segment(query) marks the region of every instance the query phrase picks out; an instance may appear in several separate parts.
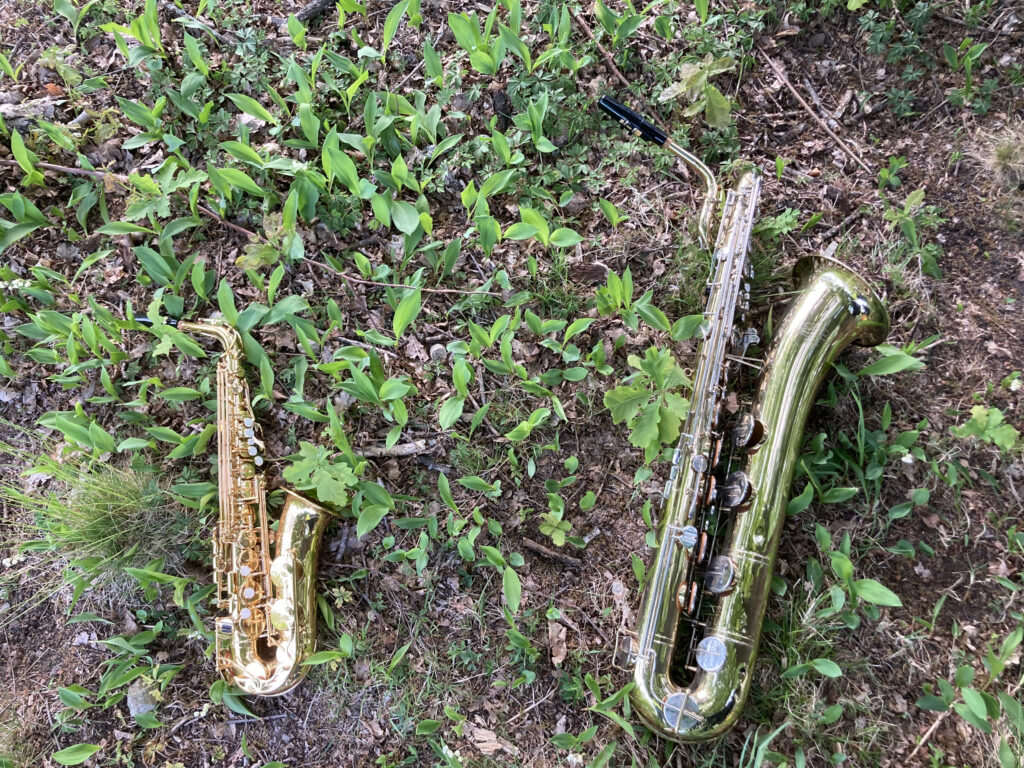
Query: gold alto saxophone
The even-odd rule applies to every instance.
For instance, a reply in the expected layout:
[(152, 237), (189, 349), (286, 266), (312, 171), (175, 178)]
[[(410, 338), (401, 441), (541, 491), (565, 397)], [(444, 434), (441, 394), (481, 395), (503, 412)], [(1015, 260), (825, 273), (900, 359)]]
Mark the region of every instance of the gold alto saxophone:
[[(250, 402), (248, 386), (242, 368), (243, 349), (239, 332), (222, 320), (209, 319), (196, 322), (166, 321), (183, 332), (215, 338), (224, 349), (217, 365), (217, 415), (219, 520), (213, 543), (213, 563), (220, 616), (214, 620), (216, 665), (226, 680), (251, 695), (278, 696), (298, 685), (307, 670), (300, 663), (314, 651), (316, 640), (315, 578), (318, 550), (330, 513), (323, 507), (287, 489), (276, 533), (270, 531), (267, 507), (261, 442)], [(270, 543), (276, 538), (276, 555), (270, 558)], [(139, 317), (139, 324), (152, 325), (148, 318)]]
[[(742, 361), (747, 345), (756, 342), (756, 331), (739, 331), (749, 298), (750, 267), (747, 258), (760, 190), (759, 174), (747, 171), (725, 195), (718, 234), (712, 253), (714, 266), (693, 377), (691, 407), (674, 454), (659, 527), (657, 553), (650, 569), (635, 632), (623, 636), (618, 658), (633, 674), (632, 701), (644, 722), (664, 737), (681, 743), (719, 737), (736, 723), (748, 694), (792, 479), (801, 448), (803, 429), (819, 385), (834, 359), (850, 344), (878, 345), (890, 329), (886, 310), (866, 282), (838, 262), (823, 257), (797, 264), (798, 292), (767, 351), (752, 408), (731, 418), (724, 408), (731, 362)], [(655, 126), (625, 106), (605, 97), (598, 105), (630, 131), (675, 153), (704, 180), (707, 194), (698, 230), (706, 242), (718, 188), (709, 169)]]

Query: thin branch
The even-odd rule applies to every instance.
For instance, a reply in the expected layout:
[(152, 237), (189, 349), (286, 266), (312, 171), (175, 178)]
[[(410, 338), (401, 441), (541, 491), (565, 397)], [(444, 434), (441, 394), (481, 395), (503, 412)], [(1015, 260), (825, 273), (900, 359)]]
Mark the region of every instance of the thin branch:
[(579, 568), (583, 565), (582, 561), (578, 558), (551, 549), (531, 539), (523, 537), (522, 541), (524, 548), (528, 549), (539, 554), (547, 557), (570, 567)]
[(866, 173), (873, 174), (873, 172), (860, 157), (843, 141), (813, 109), (795, 88), (780, 67), (769, 55), (764, 49), (759, 47), (762, 56), (776, 75), (797, 100), (804, 109), (848, 156), (856, 162)]
[[(83, 176), (107, 182), (112, 181), (121, 185), (126, 188), (130, 188), (130, 178), (124, 175), (112, 172), (77, 168), (44, 162), (36, 162), (35, 167), (71, 175)], [(245, 235), (254, 241), (266, 241), (263, 236), (226, 220), (207, 206), (197, 203), (197, 208), (202, 214), (224, 226)], [(17, 161), (0, 157), (0, 164), (12, 167), (20, 167)], [(179, 190), (175, 193), (188, 203), (189, 199), (187, 194)]]
[(335, 0), (313, 0), (299, 10), (295, 15), (299, 21), (304, 23), (316, 16), (329, 10), (334, 9), (336, 5)]
[[(616, 65), (612, 56), (597, 40), (593, 32), (589, 26), (576, 11), (572, 11), (572, 16), (576, 22), (601, 53), (609, 67), (619, 80), (627, 89), (632, 85), (623, 75)], [(669, 131), (668, 127), (657, 113), (653, 113), (653, 118), (664, 130)]]
[[(67, 174), (83, 176), (105, 181), (111, 180), (127, 188), (130, 187), (130, 179), (126, 176), (112, 172), (83, 169), (43, 162), (36, 162), (35, 167)], [(254, 242), (268, 242), (264, 236), (228, 221), (211, 209), (201, 204), (196, 204), (199, 212), (220, 224), (245, 235)], [(307, 259), (309, 263), (331, 272), (351, 282), (379, 287), (409, 288), (414, 286), (369, 280), (357, 277), (337, 269), (328, 264)], [(468, 291), (457, 289), (445, 289), (421, 287), (423, 293), (466, 295), (484, 295), (502, 298), (501, 293), (480, 290)], [(20, 167), (16, 160), (0, 158), (0, 164), (12, 167)], [(188, 196), (182, 191), (178, 191), (178, 195), (188, 202)]]
[[(356, 283), (378, 287), (385, 287), (405, 289), (413, 288), (419, 286), (414, 286), (377, 281), (356, 277), (347, 272), (341, 271), (328, 264), (310, 259), (304, 259), (307, 263), (317, 266), (341, 277), (346, 280)], [(501, 298), (502, 294), (494, 292), (479, 290), (469, 291), (457, 289), (445, 289), (418, 287), (424, 293), (467, 295), (485, 295)]]

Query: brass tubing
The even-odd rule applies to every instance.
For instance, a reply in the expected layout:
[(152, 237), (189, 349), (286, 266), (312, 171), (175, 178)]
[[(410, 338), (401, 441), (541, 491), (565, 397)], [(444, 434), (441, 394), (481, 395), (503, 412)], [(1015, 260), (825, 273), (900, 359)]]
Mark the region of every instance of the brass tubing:
[[(694, 485), (694, 470), (681, 466), (679, 488), (672, 491), (659, 531), (660, 548), (655, 567), (669, 570), (668, 574), (653, 573), (645, 597), (637, 632), (641, 640), (640, 653), (635, 663), (632, 701), (648, 726), (674, 741), (700, 741), (718, 737), (735, 724), (749, 691), (774, 565), (794, 471), (802, 445), (804, 427), (820, 383), (835, 358), (850, 344), (876, 345), (886, 337), (889, 325), (884, 307), (867, 284), (850, 270), (825, 262), (810, 274), (780, 327), (766, 359), (753, 414), (766, 428), (764, 439), (745, 467), (755, 492), (745, 511), (735, 511), (731, 538), (723, 552), (736, 565), (736, 583), (729, 593), (717, 598), (713, 616), (708, 619), (704, 637), (719, 640), (726, 656), (718, 671), (696, 670), (692, 682), (684, 687), (673, 681), (670, 670), (681, 616), (674, 594), (659, 594), (650, 587), (684, 575), (690, 562), (685, 550), (663, 557), (663, 552), (678, 549), (665, 534), (685, 522), (685, 506), (677, 494)], [(659, 639), (644, 653), (642, 637)]]

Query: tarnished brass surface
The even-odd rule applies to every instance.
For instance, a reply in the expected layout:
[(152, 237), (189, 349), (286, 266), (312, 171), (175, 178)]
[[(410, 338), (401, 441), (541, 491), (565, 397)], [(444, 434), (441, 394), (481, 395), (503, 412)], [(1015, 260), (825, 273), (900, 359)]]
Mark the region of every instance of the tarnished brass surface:
[(219, 520), (213, 544), (213, 560), (220, 617), (215, 620), (216, 664), (226, 680), (252, 695), (273, 696), (287, 692), (300, 682), (307, 670), (300, 663), (314, 652), (316, 640), (315, 576), (318, 551), (329, 513), (325, 508), (291, 491), (287, 491), (277, 530), (275, 556), (270, 558), (270, 547), (274, 534), (270, 531), (261, 456), (263, 446), (251, 407), (248, 388), (241, 366), (243, 351), (238, 331), (219, 320), (177, 323), (180, 330), (217, 339), (224, 349), (217, 366), (217, 411)]
[[(757, 342), (757, 332), (743, 328), (750, 292), (747, 256), (760, 193), (760, 175), (749, 170), (723, 195), (718, 236), (712, 252), (713, 267), (694, 373), (691, 403), (666, 486), (656, 555), (649, 574), (635, 632), (617, 651), (618, 660), (633, 671), (632, 701), (643, 720), (654, 730), (674, 741), (701, 741), (722, 735), (738, 718), (749, 688), (792, 477), (801, 446), (803, 428), (821, 379), (836, 356), (851, 343), (878, 345), (888, 333), (888, 315), (866, 283), (833, 259), (803, 260), (794, 271), (801, 290), (778, 331), (762, 367), (760, 385), (751, 411), (730, 420), (725, 412), (731, 368), (752, 364), (744, 355), (748, 346)], [(710, 227), (719, 195), (717, 182), (708, 167), (639, 113), (605, 95), (597, 106), (633, 135), (673, 152), (702, 179), (706, 195), (697, 224), (701, 243), (710, 250)]]
[[(700, 527), (702, 501), (709, 476), (693, 458), (709, 453), (722, 436), (716, 432), (723, 389), (720, 385), (721, 361), (713, 346), (721, 341), (712, 327), (699, 349), (691, 412), (678, 447), (659, 530), (659, 546), (644, 596), (631, 655), (635, 685), (631, 698), (638, 713), (651, 728), (675, 741), (699, 741), (718, 737), (735, 724), (748, 693), (793, 473), (799, 456), (804, 426), (818, 387), (833, 360), (848, 344), (876, 345), (888, 333), (888, 319), (882, 304), (863, 280), (834, 261), (822, 261), (810, 268), (802, 267), (803, 283), (776, 335), (765, 360), (752, 416), (764, 429), (759, 443), (750, 449), (744, 470), (750, 486), (750, 498), (731, 510), (717, 510), (718, 515), (730, 515), (728, 540), (718, 551), (729, 563), (715, 562), (712, 586), (722, 591), (705, 597), (712, 605), (707, 615), (696, 616), (702, 623), (698, 648), (681, 647), (680, 629), (689, 621), (676, 596), (707, 572), (709, 563), (695, 563), (697, 550), (687, 546), (695, 536), (687, 528)], [(729, 292), (716, 283), (738, 276), (716, 273), (707, 311), (711, 323), (725, 321), (734, 309), (727, 306)], [(720, 267), (730, 255), (721, 251), (731, 241), (744, 251), (748, 247), (725, 231), (734, 225), (724, 218), (716, 253)], [(750, 188), (750, 179), (743, 179), (736, 189)], [(691, 679), (680, 683), (681, 673)]]

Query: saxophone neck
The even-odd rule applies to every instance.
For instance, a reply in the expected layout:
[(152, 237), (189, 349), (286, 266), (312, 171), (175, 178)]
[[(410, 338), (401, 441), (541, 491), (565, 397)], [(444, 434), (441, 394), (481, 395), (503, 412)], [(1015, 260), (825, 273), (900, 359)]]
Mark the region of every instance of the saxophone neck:
[(242, 351), (242, 341), (239, 332), (222, 318), (209, 318), (196, 321), (180, 321), (176, 324), (179, 330), (196, 335), (208, 336), (217, 340), (221, 345), (225, 353), (241, 357)]

